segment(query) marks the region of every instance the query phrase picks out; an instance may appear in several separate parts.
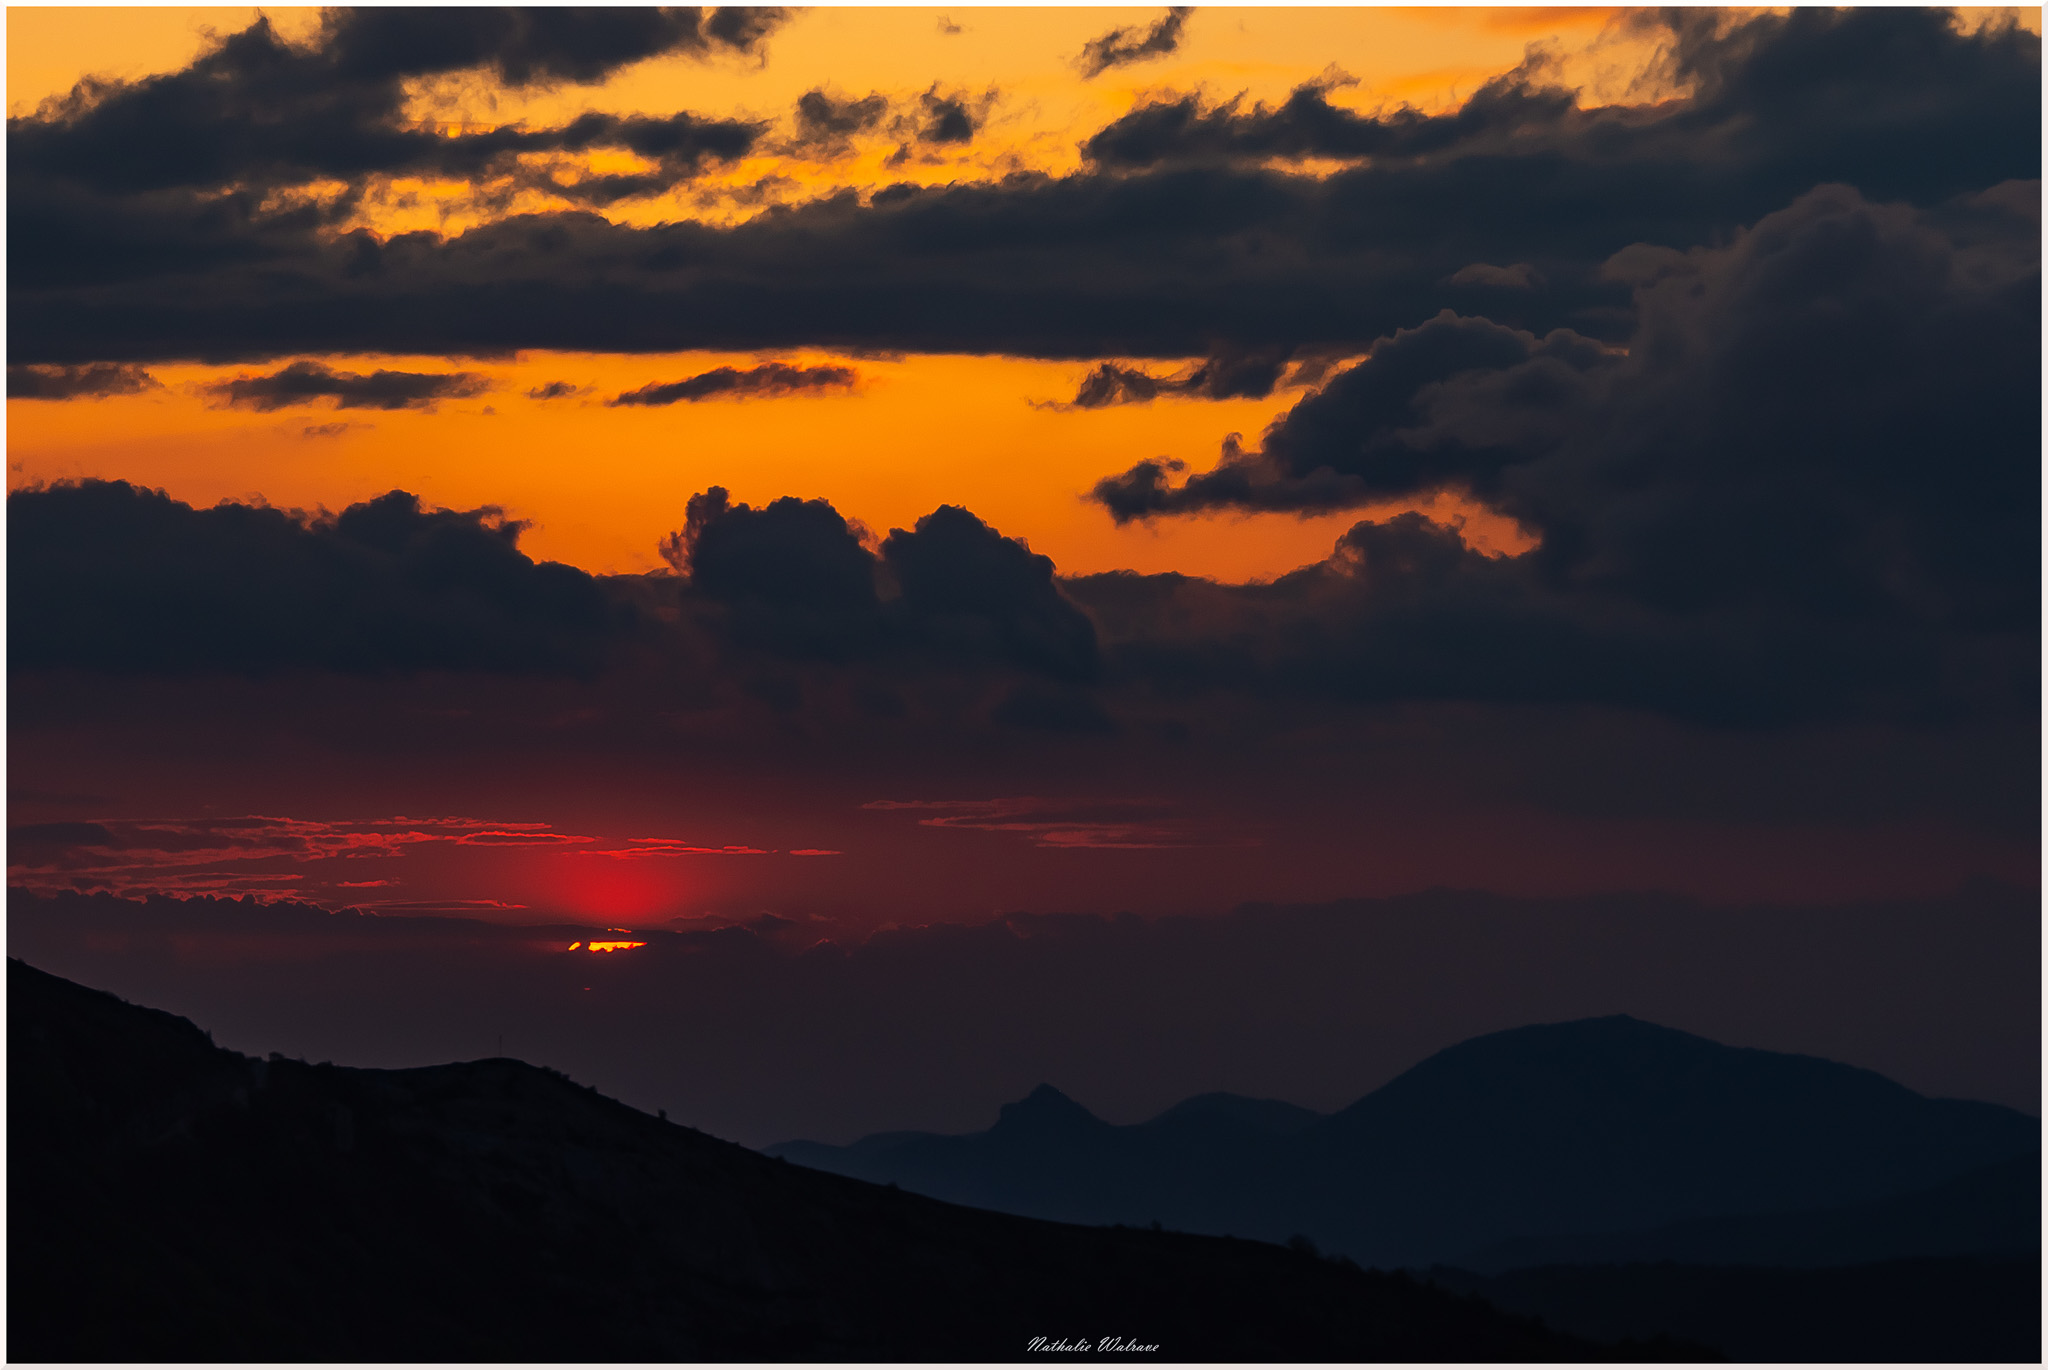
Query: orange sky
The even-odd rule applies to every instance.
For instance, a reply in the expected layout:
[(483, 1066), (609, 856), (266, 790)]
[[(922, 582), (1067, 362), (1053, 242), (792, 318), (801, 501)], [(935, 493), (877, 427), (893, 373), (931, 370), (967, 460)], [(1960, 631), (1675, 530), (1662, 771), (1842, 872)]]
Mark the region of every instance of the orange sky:
[[(785, 494), (825, 498), (881, 535), (946, 503), (964, 503), (1004, 532), (1025, 537), (1070, 575), (1117, 568), (1195, 572), (1228, 579), (1271, 576), (1326, 555), (1336, 537), (1362, 515), (1354, 509), (1314, 518), (1220, 516), (1119, 527), (1081, 495), (1099, 478), (1144, 457), (1164, 455), (1207, 467), (1227, 432), (1255, 435), (1303, 392), (1282, 390), (1265, 400), (1172, 400), (1089, 411), (1045, 407), (1072, 397), (1086, 366), (998, 357), (916, 357), (881, 361), (786, 353), (796, 364), (851, 364), (862, 378), (851, 393), (624, 408), (603, 403), (623, 391), (757, 359), (720, 353), (640, 356), (536, 353), (508, 363), (469, 363), (438, 358), (327, 358), (339, 370), (480, 371), (494, 387), (476, 399), (443, 401), (432, 411), (295, 407), (266, 413), (218, 406), (203, 390), (221, 379), (277, 367), (151, 366), (163, 388), (134, 396), (9, 404), (9, 484), (116, 475), (200, 504), (259, 495), (279, 507), (336, 507), (399, 486), (449, 508), (495, 503), (536, 524), (521, 544), (534, 554), (604, 572), (657, 569), (659, 538), (680, 526), (688, 496), (717, 483), (756, 504)], [(1523, 545), (1509, 522), (1472, 510), (1473, 537), (1506, 551)], [(527, 392), (560, 380), (588, 390), (581, 397), (537, 402)]]
[[(1071, 398), (1086, 366), (988, 356), (856, 360), (862, 380), (852, 393), (621, 409), (602, 404), (620, 391), (761, 357), (532, 354), (485, 365), (437, 358), (325, 358), (342, 369), (478, 370), (493, 382), (486, 395), (425, 410), (332, 412), (324, 402), (266, 413), (216, 407), (203, 387), (255, 368), (151, 367), (162, 388), (123, 398), (8, 403), (8, 486), (87, 476), (128, 478), (196, 503), (256, 496), (278, 505), (337, 508), (399, 486), (451, 508), (493, 503), (534, 524), (527, 549), (599, 572), (654, 569), (658, 538), (679, 525), (687, 496), (715, 483), (752, 502), (786, 494), (826, 498), (879, 533), (956, 502), (1053, 557), (1064, 573), (1174, 570), (1232, 580), (1271, 577), (1323, 556), (1360, 510), (1303, 520), (1289, 515), (1225, 516), (1119, 529), (1081, 495), (1098, 479), (1159, 455), (1207, 468), (1227, 433), (1257, 434), (1303, 393), (1284, 389), (1261, 401), (1172, 400), (1082, 413), (1032, 404)], [(1645, 52), (1600, 9), (1198, 9), (1177, 54), (1083, 80), (1072, 62), (1083, 44), (1115, 24), (1148, 25), (1159, 9), (819, 9), (803, 12), (769, 39), (766, 60), (661, 58), (627, 68), (605, 85), (517, 94), (464, 77), (414, 91), (419, 117), (555, 124), (584, 108), (787, 120), (796, 96), (818, 85), (847, 97), (878, 90), (900, 103), (929, 88), (988, 100), (987, 130), (961, 153), (893, 169), (881, 165), (891, 140), (869, 138), (850, 159), (826, 165), (773, 155), (751, 157), (712, 178), (725, 187), (774, 180), (770, 198), (801, 198), (835, 186), (972, 179), (1016, 169), (1072, 170), (1078, 141), (1152, 91), (1198, 89), (1270, 100), (1334, 67), (1356, 81), (1333, 97), (1357, 107), (1452, 104), (1539, 44), (1594, 96), (1645, 98)], [(132, 79), (181, 66), (200, 51), (208, 28), (228, 33), (251, 19), (253, 8), (9, 9), (8, 107), (24, 113), (86, 74)], [(360, 220), (379, 232), (418, 228), (458, 231), (482, 214), (462, 186), (386, 185), (375, 189)], [(760, 212), (713, 196), (627, 202), (607, 212), (625, 223)], [(1472, 540), (1494, 551), (1527, 545), (1504, 521), (1445, 503), (1422, 506), (1445, 518), (1469, 513)], [(525, 392), (558, 379), (589, 389), (581, 398), (538, 403)], [(268, 10), (285, 34), (310, 32), (314, 11)]]

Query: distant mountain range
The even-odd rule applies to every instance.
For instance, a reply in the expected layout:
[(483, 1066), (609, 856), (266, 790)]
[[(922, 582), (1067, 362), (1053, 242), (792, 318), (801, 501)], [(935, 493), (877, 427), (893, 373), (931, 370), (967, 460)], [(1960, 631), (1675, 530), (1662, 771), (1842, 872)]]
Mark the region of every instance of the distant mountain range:
[(1704, 1259), (1815, 1264), (2038, 1249), (2040, 1120), (1997, 1105), (1926, 1098), (1872, 1072), (1814, 1058), (1727, 1046), (1623, 1016), (1517, 1029), (1473, 1039), (1438, 1053), (1343, 1111), (1327, 1116), (1272, 1101), (1203, 1095), (1139, 1125), (1110, 1126), (1048, 1085), (1003, 1108), (993, 1129), (964, 1136), (892, 1132), (840, 1147), (793, 1141), (767, 1150), (799, 1164), (990, 1209), (1075, 1222), (1144, 1224), (1281, 1241), (1297, 1234), (1369, 1265), (1387, 1267), (1559, 1260)]
[[(1277, 1245), (1166, 1232), (1077, 1227), (967, 1209), (777, 1161), (631, 1109), (548, 1071), (504, 1058), (413, 1070), (361, 1070), (218, 1050), (196, 1026), (9, 961), (8, 1352), (23, 1361), (204, 1361), (1029, 1360), (1031, 1341), (1135, 1344), (1108, 1353), (1123, 1359), (1473, 1361), (1698, 1358), (1705, 1350), (1663, 1342), (1612, 1347), (1554, 1332), (1460, 1294)], [(1298, 1110), (1214, 1098), (1190, 1103), (1158, 1125), (1208, 1138), (1206, 1156), (1302, 1132)], [(1005, 1134), (1044, 1142), (1101, 1125), (1044, 1097), (1006, 1115)]]

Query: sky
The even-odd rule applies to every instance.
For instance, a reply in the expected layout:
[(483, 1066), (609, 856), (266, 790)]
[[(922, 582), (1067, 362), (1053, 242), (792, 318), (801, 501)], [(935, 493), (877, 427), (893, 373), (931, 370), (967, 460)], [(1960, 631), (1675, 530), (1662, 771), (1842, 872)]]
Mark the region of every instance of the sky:
[[(1279, 959), (1338, 955), (1247, 909), (1362, 909), (1449, 889), (1530, 910), (1532, 981), (1592, 955), (1576, 920), (1605, 899), (1687, 909), (1731, 976), (1770, 919), (1956, 928), (1971, 966), (2038, 948), (2038, 922), (1977, 916), (2039, 895), (2040, 10), (1181, 9), (166, 9), (8, 11), (9, 941), (170, 1006), (404, 1064), (453, 1040), (349, 1035), (350, 974), (389, 988), (406, 958), (487, 980), (518, 1033), (521, 977), (630, 963), (679, 994), (709, 936), (743, 939), (793, 994), (805, 955), (1017, 925), (1013, 918), (1229, 921)], [(1627, 959), (1546, 1007), (1684, 1017), (1750, 1043), (1899, 1055), (1866, 1032), (1930, 960), (1906, 932), (1841, 978), (1817, 932), (1745, 1019)], [(1319, 1047), (1261, 1086), (1334, 1105), (1404, 1051), (1540, 1007), (1464, 977), (1453, 938), (1413, 971), (1453, 1006), (1362, 1064)], [(1898, 1065), (1926, 1086), (2021, 1098), (2039, 1046), (2014, 1046), (1925, 986), (1931, 1057)], [(849, 1073), (922, 1118), (962, 1117), (1050, 1059), (1008, 1047), (1003, 1068)], [(1193, 1027), (1099, 1088), (1130, 1101), (1165, 1076), (1208, 1088)], [(580, 1068), (661, 1016), (622, 1007), (547, 1043)], [(286, 963), (310, 978), (274, 1013), (251, 985)], [(786, 1122), (733, 1104), (724, 1128), (766, 1142)], [(2039, 1015), (2036, 982), (2003, 988), (2001, 1025)], [(1137, 976), (1161, 952), (1101, 932)], [(644, 1072), (619, 1087), (653, 1099), (674, 1079)]]

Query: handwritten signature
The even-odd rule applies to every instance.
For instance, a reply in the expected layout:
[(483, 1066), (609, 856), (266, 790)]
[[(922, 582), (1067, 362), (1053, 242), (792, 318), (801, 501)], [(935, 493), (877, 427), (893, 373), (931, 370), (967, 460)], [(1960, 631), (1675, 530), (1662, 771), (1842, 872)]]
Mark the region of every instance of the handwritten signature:
[(1096, 1339), (1056, 1339), (1040, 1336), (1031, 1339), (1027, 1347), (1028, 1352), (1058, 1354), (1132, 1353), (1158, 1353), (1158, 1345), (1121, 1337), (1107, 1337)]

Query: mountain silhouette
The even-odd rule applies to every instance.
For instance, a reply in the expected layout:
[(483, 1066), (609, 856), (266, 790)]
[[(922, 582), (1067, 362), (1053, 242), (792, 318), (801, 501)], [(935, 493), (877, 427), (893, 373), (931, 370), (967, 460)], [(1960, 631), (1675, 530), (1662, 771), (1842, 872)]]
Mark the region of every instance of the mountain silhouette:
[[(1171, 1228), (1282, 1240), (1296, 1233), (1372, 1266), (1429, 1266), (1516, 1239), (1637, 1230), (1688, 1220), (1817, 1209), (1897, 1197), (2040, 1149), (2039, 1120), (1992, 1104), (1926, 1098), (1872, 1072), (1807, 1056), (1731, 1047), (1622, 1015), (1502, 1031), (1446, 1048), (1341, 1112), (1321, 1118), (1271, 1103), (1190, 1101), (1142, 1125), (1110, 1126), (1047, 1087), (1005, 1110), (994, 1129), (970, 1136), (888, 1133), (839, 1148), (794, 1141), (768, 1150), (798, 1163), (1003, 1211), (1084, 1222), (1160, 1223)], [(1013, 1113), (1065, 1120), (1042, 1128), (1012, 1126)]]
[[(1142, 1124), (1121, 1127), (1105, 1122), (1053, 1087), (1041, 1084), (1023, 1099), (1003, 1106), (992, 1129), (959, 1137), (916, 1132), (880, 1133), (841, 1148), (800, 1141), (770, 1147), (767, 1153), (803, 1165), (880, 1183), (891, 1183), (955, 1203), (1065, 1221), (1148, 1226), (1157, 1222), (1176, 1229), (1248, 1235), (1257, 1218), (1243, 1203), (1246, 1175), (1262, 1171), (1276, 1142), (1299, 1135), (1321, 1116), (1289, 1104), (1219, 1093), (1193, 1097)], [(1293, 1234), (1291, 1230), (1266, 1234), (1276, 1241)]]
[[(229, 1053), (184, 1019), (135, 1006), (9, 960), (9, 1350), (19, 1360), (1025, 1360), (1030, 1339), (1127, 1338), (1173, 1360), (1464, 1360), (1697, 1358), (1701, 1349), (1660, 1344), (1605, 1347), (1496, 1312), (1478, 1300), (1278, 1245), (1162, 1232), (1069, 1226), (968, 1209), (787, 1164), (636, 1111), (547, 1070), (503, 1058), (401, 1071), (356, 1069)], [(1083, 1109), (1047, 1090), (1007, 1114), (1008, 1130), (1040, 1141), (1099, 1130)]]

